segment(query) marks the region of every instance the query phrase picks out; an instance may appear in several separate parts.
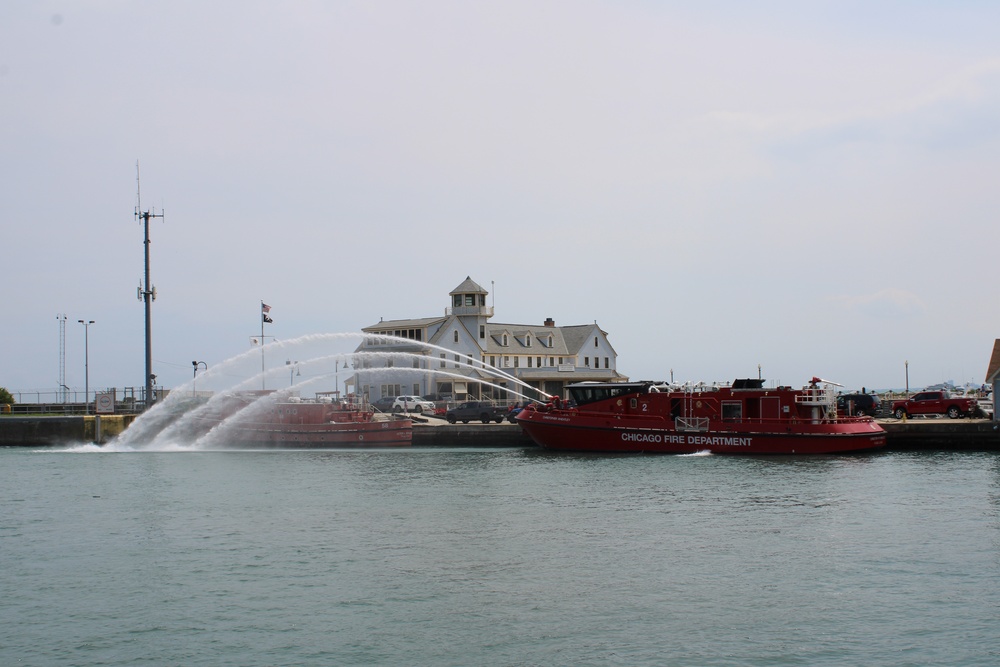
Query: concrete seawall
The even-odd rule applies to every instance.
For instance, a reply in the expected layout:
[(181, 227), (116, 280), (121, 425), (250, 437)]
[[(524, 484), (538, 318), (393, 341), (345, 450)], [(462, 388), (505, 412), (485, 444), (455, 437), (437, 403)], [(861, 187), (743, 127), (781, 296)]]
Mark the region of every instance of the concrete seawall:
[(95, 442), (104, 443), (123, 432), (135, 419), (136, 415), (94, 415), (92, 416), (67, 416), (39, 417), (5, 416), (0, 419), (0, 446), (49, 446), (83, 442)]
[(919, 450), (960, 451), (965, 450), (992, 451), (1000, 451), (1000, 424), (991, 420), (912, 419), (905, 421), (888, 420), (879, 422), (887, 434), (887, 449), (896, 451)]
[[(912, 419), (907, 421), (887, 420), (880, 422), (887, 433), (887, 451), (1000, 451), (1000, 424), (988, 420)], [(45, 417), (0, 416), (0, 446), (53, 446), (84, 442), (107, 442), (125, 430), (135, 419), (136, 415), (106, 415), (102, 416)], [(414, 423), (412, 445), (420, 447), (485, 447), (535, 447), (533, 443), (516, 424), (448, 424), (436, 418)]]

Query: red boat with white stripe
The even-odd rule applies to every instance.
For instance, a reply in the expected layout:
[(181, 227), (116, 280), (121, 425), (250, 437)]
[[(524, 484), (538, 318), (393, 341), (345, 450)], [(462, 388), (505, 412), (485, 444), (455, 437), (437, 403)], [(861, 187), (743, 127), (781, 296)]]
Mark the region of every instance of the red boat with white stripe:
[(525, 432), (540, 446), (548, 449), (597, 452), (649, 453), (782, 454), (830, 454), (878, 449), (886, 444), (885, 431), (870, 417), (839, 416), (836, 409), (835, 384), (815, 377), (801, 390), (785, 386), (765, 388), (763, 379), (740, 379), (729, 385), (674, 385), (652, 382), (608, 383), (580, 383), (567, 386), (571, 400), (553, 399), (550, 403), (525, 409), (516, 417)]

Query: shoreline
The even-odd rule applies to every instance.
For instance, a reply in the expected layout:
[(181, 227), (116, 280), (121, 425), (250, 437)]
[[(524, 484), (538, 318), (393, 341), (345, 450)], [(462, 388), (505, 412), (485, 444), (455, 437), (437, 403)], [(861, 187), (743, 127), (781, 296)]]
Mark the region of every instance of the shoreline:
[[(923, 419), (904, 420), (888, 419), (876, 420), (887, 433), (887, 446), (879, 451), (1000, 451), (1000, 422), (987, 419)], [(0, 418), (0, 447), (30, 447), (61, 446), (72, 443), (88, 442), (104, 444), (120, 434), (136, 419), (136, 415), (40, 416), (15, 416), (5, 415)], [(488, 447), (538, 447), (516, 424), (448, 424), (442, 420), (425, 418), (414, 423), (411, 446), (459, 448)]]

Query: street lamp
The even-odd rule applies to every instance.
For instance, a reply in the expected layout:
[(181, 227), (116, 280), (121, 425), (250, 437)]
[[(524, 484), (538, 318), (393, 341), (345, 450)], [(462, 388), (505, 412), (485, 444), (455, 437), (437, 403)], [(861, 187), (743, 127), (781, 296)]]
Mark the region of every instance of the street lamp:
[(292, 362), (291, 360), (286, 360), (286, 366), (289, 366), (290, 370), (290, 386), (294, 385), (294, 377), (301, 374), (298, 367), (299, 361)]
[(82, 319), (77, 321), (85, 326), (85, 401), (85, 414), (89, 414), (89, 326), (95, 323), (95, 321), (86, 321)]
[(340, 397), (339, 376), (339, 369), (343, 367), (346, 371), (349, 367), (348, 361), (343, 361), (337, 360), (335, 363), (335, 387), (337, 396)]
[(195, 388), (196, 384), (196, 379), (197, 371), (200, 365), (204, 366), (204, 369), (207, 370), (207, 366), (206, 362), (202, 361), (192, 361), (193, 369), (193, 378), (192, 395), (196, 397), (196, 392)]

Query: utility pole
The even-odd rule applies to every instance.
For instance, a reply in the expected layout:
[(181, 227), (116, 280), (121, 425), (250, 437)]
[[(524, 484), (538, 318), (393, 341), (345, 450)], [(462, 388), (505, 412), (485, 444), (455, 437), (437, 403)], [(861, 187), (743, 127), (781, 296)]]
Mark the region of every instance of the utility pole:
[(85, 414), (89, 414), (89, 330), (89, 326), (95, 323), (95, 321), (81, 319), (77, 321), (85, 326), (85, 394), (84, 398), (85, 408)]
[(137, 173), (137, 199), (135, 213), (135, 217), (142, 220), (144, 225), (144, 243), (145, 275), (144, 284), (140, 284), (137, 297), (145, 303), (145, 408), (148, 409), (154, 403), (153, 396), (153, 384), (155, 376), (152, 372), (151, 317), (151, 303), (156, 297), (156, 289), (150, 283), (150, 249), (149, 222), (150, 218), (164, 218), (164, 212), (157, 214), (142, 210), (139, 182), (139, 161), (136, 165)]
[(67, 399), (66, 391), (65, 366), (65, 331), (67, 314), (57, 314), (57, 319), (59, 322), (59, 382), (59, 390), (61, 398), (61, 402), (65, 403)]

